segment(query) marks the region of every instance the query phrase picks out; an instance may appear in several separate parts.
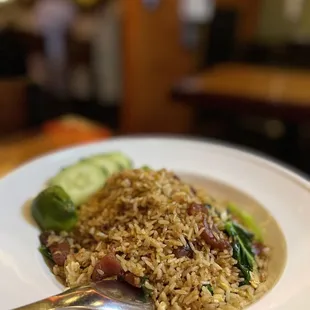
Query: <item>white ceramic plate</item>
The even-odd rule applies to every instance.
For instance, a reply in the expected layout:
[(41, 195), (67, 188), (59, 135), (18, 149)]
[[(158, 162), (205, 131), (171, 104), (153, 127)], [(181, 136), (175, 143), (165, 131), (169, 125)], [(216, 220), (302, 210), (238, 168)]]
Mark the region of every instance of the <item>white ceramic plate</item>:
[[(266, 229), (266, 236), (272, 245), (274, 253), (272, 269), (274, 287), (260, 300), (249, 308), (253, 310), (279, 309), (283, 310), (302, 309), (310, 309), (310, 299), (308, 295), (310, 290), (310, 184), (306, 179), (274, 163), (245, 152), (220, 145), (190, 140), (161, 138), (125, 138), (68, 149), (38, 159), (21, 167), (0, 181), (0, 279), (1, 309), (13, 308), (60, 292), (62, 288), (52, 275), (38, 251), (38, 229), (27, 220), (25, 202), (40, 191), (45, 181), (58, 172), (60, 168), (88, 155), (101, 152), (119, 150), (124, 152), (133, 159), (135, 166), (149, 165), (153, 168), (167, 168), (179, 172), (185, 177), (210, 187), (210, 191), (234, 199), (257, 214), (257, 218)], [(276, 221), (269, 217), (270, 213)]]

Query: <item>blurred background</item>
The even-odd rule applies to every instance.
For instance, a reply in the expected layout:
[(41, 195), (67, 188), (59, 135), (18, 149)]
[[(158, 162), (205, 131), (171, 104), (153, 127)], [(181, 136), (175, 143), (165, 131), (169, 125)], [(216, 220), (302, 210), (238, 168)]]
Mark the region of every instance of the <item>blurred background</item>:
[(310, 0), (0, 0), (0, 176), (32, 157), (64, 146), (108, 138), (115, 135), (148, 133), (186, 134), (229, 142), (255, 149), (279, 159), (309, 174), (310, 171)]

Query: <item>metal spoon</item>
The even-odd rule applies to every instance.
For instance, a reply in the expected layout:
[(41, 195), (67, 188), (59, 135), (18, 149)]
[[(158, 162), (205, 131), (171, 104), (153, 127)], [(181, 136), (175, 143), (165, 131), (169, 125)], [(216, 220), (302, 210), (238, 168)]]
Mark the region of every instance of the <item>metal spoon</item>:
[(154, 305), (151, 300), (146, 302), (141, 301), (141, 297), (143, 297), (141, 289), (137, 289), (125, 283), (114, 280), (108, 280), (101, 282), (75, 288), (69, 289), (58, 295), (52, 296), (43, 300), (15, 309), (16, 310), (52, 310), (61, 309), (65, 310), (69, 309), (72, 310), (76, 309), (83, 310), (142, 310), (154, 310)]

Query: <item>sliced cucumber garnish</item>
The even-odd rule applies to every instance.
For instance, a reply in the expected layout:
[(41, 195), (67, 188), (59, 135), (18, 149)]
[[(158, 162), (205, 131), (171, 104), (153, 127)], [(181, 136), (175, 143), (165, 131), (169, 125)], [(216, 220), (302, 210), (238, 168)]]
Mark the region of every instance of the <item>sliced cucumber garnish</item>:
[(64, 169), (55, 176), (54, 178), (49, 181), (50, 185), (57, 185), (63, 188), (68, 194), (76, 206), (85, 202), (92, 195), (99, 190), (110, 176), (125, 169), (130, 169), (132, 166), (132, 162), (127, 156), (120, 152), (114, 152), (112, 153), (108, 153), (96, 155), (83, 159), (78, 163), (70, 166)]
[(112, 152), (114, 153), (110, 153), (106, 154), (106, 156), (116, 163), (121, 167), (121, 170), (125, 169), (129, 169), (132, 168), (132, 161), (124, 154), (120, 152)]
[(115, 152), (111, 153), (106, 153), (93, 156), (85, 159), (87, 161), (104, 169), (109, 176), (110, 176), (115, 173), (122, 171), (122, 170), (131, 168), (132, 166), (131, 160), (126, 156), (120, 152)]
[(104, 155), (97, 155), (86, 159), (86, 161), (90, 163), (99, 167), (104, 170), (108, 177), (120, 171), (120, 168), (118, 164), (110, 159), (110, 158)]
[(105, 173), (100, 167), (91, 163), (87, 161), (82, 161), (74, 165), (69, 166), (58, 173), (54, 178), (50, 180), (50, 185), (57, 185), (62, 187), (67, 193), (71, 198), (75, 205), (79, 205), (83, 203), (92, 195), (100, 189), (104, 184), (108, 176)]

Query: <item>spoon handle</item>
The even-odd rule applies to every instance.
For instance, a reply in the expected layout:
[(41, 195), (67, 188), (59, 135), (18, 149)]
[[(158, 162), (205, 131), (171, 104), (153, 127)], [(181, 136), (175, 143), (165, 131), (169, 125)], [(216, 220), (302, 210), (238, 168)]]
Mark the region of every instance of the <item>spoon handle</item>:
[(49, 310), (64, 309), (71, 310), (76, 309), (83, 310), (153, 310), (154, 306), (153, 303), (139, 303), (131, 301), (128, 298), (127, 301), (121, 301), (111, 296), (112, 292), (116, 297), (115, 292), (116, 287), (112, 286), (111, 282), (106, 281), (105, 284), (106, 293), (108, 293), (107, 286), (110, 290), (109, 294), (105, 294), (101, 289), (101, 291), (91, 286), (83, 286), (69, 289), (58, 295), (52, 296), (37, 302), (14, 309), (12, 310)]
[[(67, 290), (62, 293), (58, 295), (52, 296), (42, 300), (33, 303), (28, 305), (13, 309), (14, 310), (43, 310), (66, 309), (72, 309), (75, 307), (79, 307), (79, 309), (104, 309), (103, 306), (105, 303), (105, 301), (97, 295), (99, 294), (90, 287), (84, 286), (86, 287), (81, 287)], [(92, 303), (96, 303), (97, 307), (93, 308)]]

